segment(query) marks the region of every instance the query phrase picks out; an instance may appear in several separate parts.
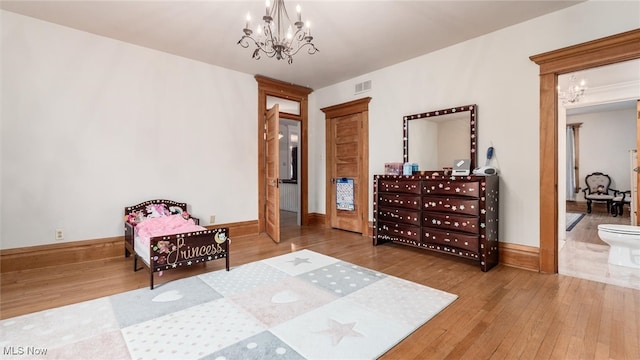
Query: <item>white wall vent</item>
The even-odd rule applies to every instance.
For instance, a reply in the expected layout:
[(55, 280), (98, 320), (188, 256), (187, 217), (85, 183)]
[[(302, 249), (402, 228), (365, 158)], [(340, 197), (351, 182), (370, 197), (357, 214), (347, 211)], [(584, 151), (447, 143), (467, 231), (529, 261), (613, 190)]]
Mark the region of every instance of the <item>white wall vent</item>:
[(369, 80), (361, 83), (357, 83), (355, 86), (355, 94), (357, 94), (365, 92), (371, 90), (372, 85), (371, 84), (371, 80)]

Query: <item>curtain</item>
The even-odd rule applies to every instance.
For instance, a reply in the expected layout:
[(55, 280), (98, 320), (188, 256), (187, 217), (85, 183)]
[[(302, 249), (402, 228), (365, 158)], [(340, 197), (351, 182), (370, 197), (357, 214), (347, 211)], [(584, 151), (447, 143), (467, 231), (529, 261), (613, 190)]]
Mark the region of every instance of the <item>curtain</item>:
[(566, 196), (566, 200), (575, 200), (576, 196), (575, 177), (575, 144), (574, 131), (573, 126), (567, 126), (566, 129)]

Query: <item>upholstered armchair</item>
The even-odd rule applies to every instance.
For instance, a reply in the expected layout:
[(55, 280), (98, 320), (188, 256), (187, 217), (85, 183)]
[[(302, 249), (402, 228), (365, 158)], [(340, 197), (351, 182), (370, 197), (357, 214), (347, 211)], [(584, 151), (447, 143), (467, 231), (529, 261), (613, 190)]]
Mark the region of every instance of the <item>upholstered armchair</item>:
[(599, 172), (595, 172), (585, 177), (586, 188), (584, 190), (583, 188), (584, 196), (587, 202), (587, 212), (591, 214), (592, 208), (592, 201), (601, 202), (606, 202), (607, 212), (611, 212), (611, 208), (613, 200), (618, 191), (614, 189), (610, 188), (611, 178), (606, 174)]

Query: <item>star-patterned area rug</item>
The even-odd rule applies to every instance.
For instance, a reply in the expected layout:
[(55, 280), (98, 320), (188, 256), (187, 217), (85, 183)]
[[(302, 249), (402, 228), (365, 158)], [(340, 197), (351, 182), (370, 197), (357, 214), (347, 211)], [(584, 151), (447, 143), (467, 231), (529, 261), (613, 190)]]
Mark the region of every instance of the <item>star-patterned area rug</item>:
[(220, 270), (163, 284), (152, 290), (145, 288), (71, 305), (7, 319), (0, 321), (0, 341), (3, 359), (209, 359), (376, 359), (452, 303), (458, 296), (368, 269), (308, 250), (302, 250), (236, 267), (230, 271)]

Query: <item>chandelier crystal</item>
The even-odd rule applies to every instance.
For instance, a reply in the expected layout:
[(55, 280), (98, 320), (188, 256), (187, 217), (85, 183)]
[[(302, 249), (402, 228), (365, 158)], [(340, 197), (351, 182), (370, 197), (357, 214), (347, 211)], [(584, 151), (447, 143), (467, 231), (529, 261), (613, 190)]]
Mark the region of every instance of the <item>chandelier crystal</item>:
[(261, 54), (265, 55), (270, 58), (274, 57), (278, 60), (286, 59), (290, 65), (293, 61), (293, 55), (297, 54), (301, 49), (306, 48), (308, 54), (315, 54), (318, 50), (312, 42), (313, 38), (311, 34), (309, 21), (305, 25), (302, 19), (300, 6), (296, 6), (297, 14), (297, 18), (295, 22), (291, 22), (289, 17), (283, 0), (277, 0), (271, 5), (270, 0), (266, 0), (266, 8), (265, 15), (262, 17), (263, 23), (257, 26), (255, 32), (251, 28), (251, 16), (247, 13), (246, 25), (243, 31), (244, 34), (238, 42), (243, 48), (248, 48), (251, 46), (256, 46), (251, 57), (257, 60), (261, 58)]
[(580, 102), (580, 101), (583, 96), (586, 89), (586, 84), (584, 79), (578, 83), (575, 75), (571, 75), (569, 81), (567, 89), (568, 90), (562, 91), (558, 85), (558, 95), (562, 101), (563, 104), (572, 104)]

